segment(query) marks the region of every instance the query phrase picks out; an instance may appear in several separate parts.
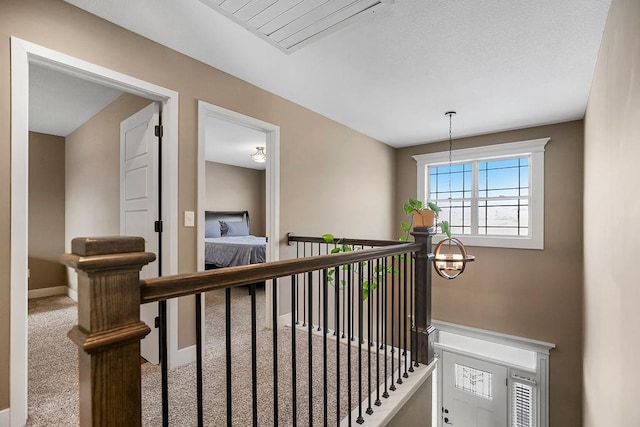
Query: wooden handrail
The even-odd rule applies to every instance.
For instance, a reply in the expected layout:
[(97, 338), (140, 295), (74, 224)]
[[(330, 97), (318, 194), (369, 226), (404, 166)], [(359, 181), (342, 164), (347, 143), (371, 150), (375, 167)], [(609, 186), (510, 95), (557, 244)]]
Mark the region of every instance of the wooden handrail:
[(320, 243), (341, 245), (370, 246), (374, 247), (404, 244), (404, 242), (397, 240), (385, 240), (365, 239), (343, 238), (334, 238), (333, 242), (328, 242), (322, 237), (301, 236), (297, 236), (292, 233), (287, 233), (288, 245), (297, 242), (316, 243)]
[(386, 257), (420, 251), (424, 245), (420, 243), (401, 243), (384, 247), (380, 247), (336, 254), (324, 255), (305, 258), (226, 268), (195, 273), (190, 273), (154, 278), (141, 281), (141, 303), (147, 303), (158, 301), (220, 289), (245, 285), (272, 279), (283, 277), (350, 264)]
[(155, 259), (155, 254), (144, 252), (145, 244), (143, 238), (127, 237), (95, 238), (80, 238), (72, 240), (72, 253), (63, 256), (63, 262), (78, 271), (78, 324), (68, 334), (79, 348), (80, 407), (79, 416), (81, 426), (138, 426), (142, 425), (141, 414), (140, 340), (151, 331), (140, 319), (140, 304), (283, 277), (381, 258), (411, 253), (415, 256), (414, 290), (415, 312), (411, 333), (411, 341), (414, 346), (417, 362), (427, 364), (433, 361), (434, 328), (431, 324), (431, 234), (427, 228), (415, 228), (412, 233), (417, 243), (398, 243), (362, 250), (240, 267), (158, 278), (141, 281), (138, 276), (143, 266)]

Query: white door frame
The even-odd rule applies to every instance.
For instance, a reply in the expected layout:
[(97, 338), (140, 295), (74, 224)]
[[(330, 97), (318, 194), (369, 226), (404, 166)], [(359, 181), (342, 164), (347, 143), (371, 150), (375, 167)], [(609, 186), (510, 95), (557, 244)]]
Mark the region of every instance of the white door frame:
[[(162, 106), (162, 117), (164, 129), (163, 150), (163, 219), (165, 226), (163, 237), (163, 271), (167, 274), (177, 274), (178, 184), (178, 93), (174, 91), (55, 51), (15, 37), (11, 37), (11, 251), (10, 352), (10, 412), (11, 426), (23, 426), (27, 419), (27, 368), (28, 346), (27, 307), (28, 283), (27, 278), (28, 256), (28, 173), (29, 91), (29, 64), (36, 64), (87, 80), (160, 102)], [(168, 300), (168, 332), (169, 366), (177, 364), (177, 300)]]
[[(198, 105), (198, 165), (197, 240), (197, 267), (199, 271), (204, 271), (204, 243), (205, 221), (203, 213), (205, 209), (205, 176), (206, 162), (205, 158), (206, 132), (206, 118), (211, 117), (235, 123), (242, 126), (251, 128), (265, 133), (266, 137), (267, 167), (266, 172), (266, 233), (268, 237), (267, 248), (267, 262), (279, 260), (279, 214), (280, 200), (279, 195), (280, 189), (279, 182), (280, 172), (279, 168), (280, 152), (280, 127), (249, 116), (199, 100)], [(273, 294), (272, 285), (266, 284), (265, 288), (266, 310), (265, 322), (267, 327), (272, 327), (272, 302)]]

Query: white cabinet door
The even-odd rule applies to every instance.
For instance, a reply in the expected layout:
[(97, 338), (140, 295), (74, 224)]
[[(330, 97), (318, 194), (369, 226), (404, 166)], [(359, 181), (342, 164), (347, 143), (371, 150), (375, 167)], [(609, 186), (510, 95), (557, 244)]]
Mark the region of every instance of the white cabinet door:
[(443, 350), (443, 393), (442, 426), (469, 427), (506, 427), (508, 398), (507, 389), (507, 368), (503, 366), (449, 352)]
[[(146, 244), (146, 251), (158, 254), (159, 235), (155, 230), (155, 221), (160, 219), (158, 203), (159, 196), (158, 173), (158, 140), (155, 134), (155, 127), (159, 122), (159, 107), (157, 103), (153, 103), (122, 122), (120, 128), (120, 169), (120, 197), (121, 207), (120, 229), (122, 235), (144, 237)], [(157, 303), (141, 305), (140, 317), (151, 329), (151, 333), (141, 341), (141, 356), (151, 363), (159, 364), (158, 342), (159, 336), (154, 324), (158, 314)], [(149, 278), (158, 276), (158, 259), (142, 268), (141, 278)]]

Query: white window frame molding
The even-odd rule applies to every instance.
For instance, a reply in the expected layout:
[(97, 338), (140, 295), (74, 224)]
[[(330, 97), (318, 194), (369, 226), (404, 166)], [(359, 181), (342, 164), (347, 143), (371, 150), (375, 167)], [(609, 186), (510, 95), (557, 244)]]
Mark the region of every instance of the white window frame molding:
[[(455, 150), (451, 151), (451, 162), (455, 163), (498, 159), (519, 156), (530, 156), (530, 187), (529, 228), (531, 235), (526, 237), (516, 236), (498, 236), (462, 235), (464, 242), (467, 246), (474, 246), (544, 250), (544, 153), (546, 144), (551, 140), (547, 137), (531, 140)], [(412, 156), (417, 164), (417, 198), (422, 201), (427, 201), (429, 182), (428, 167), (433, 166), (441, 166), (449, 163), (449, 151)], [(439, 236), (444, 238), (444, 234)]]

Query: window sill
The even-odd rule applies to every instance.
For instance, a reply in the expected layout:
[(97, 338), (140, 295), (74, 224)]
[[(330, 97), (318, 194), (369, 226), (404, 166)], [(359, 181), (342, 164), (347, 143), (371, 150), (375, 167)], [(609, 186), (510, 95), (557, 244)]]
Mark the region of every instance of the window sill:
[[(544, 250), (544, 243), (542, 239), (502, 236), (481, 236), (459, 235), (452, 236), (460, 239), (466, 246), (475, 247), (489, 247), (511, 249), (521, 249)], [(436, 244), (447, 237), (443, 234), (438, 234), (433, 237), (434, 244)]]

